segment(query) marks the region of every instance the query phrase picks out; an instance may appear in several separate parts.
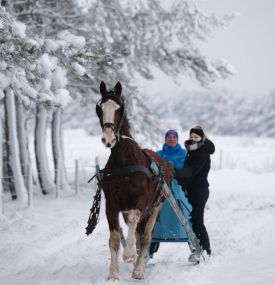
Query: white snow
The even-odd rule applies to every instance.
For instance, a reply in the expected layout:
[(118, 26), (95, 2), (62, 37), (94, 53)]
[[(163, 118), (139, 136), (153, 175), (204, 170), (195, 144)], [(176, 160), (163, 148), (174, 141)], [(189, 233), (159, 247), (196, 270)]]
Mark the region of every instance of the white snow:
[(0, 89), (5, 89), (10, 83), (10, 79), (2, 73), (0, 73)]
[(53, 85), (55, 89), (62, 88), (63, 88), (67, 85), (68, 81), (66, 76), (67, 72), (65, 69), (57, 65), (53, 73)]
[(46, 39), (45, 42), (45, 47), (47, 52), (55, 52), (60, 46), (60, 45), (62, 46), (59, 41), (50, 39)]
[[(103, 199), (99, 224), (91, 236), (85, 237), (85, 229), (95, 190), (94, 184), (86, 185), (87, 179), (94, 173), (94, 158), (99, 155), (101, 167), (103, 167), (109, 152), (100, 141), (100, 136), (90, 137), (80, 130), (67, 130), (64, 138), (69, 180), (73, 182), (74, 159), (80, 159), (81, 189), (79, 196), (63, 192), (58, 201), (53, 196), (42, 196), (39, 191), (35, 192), (33, 209), (22, 208), (5, 194), (4, 206), (5, 214), (0, 223), (0, 275), (1, 285), (37, 284), (42, 285), (111, 284), (115, 282), (105, 281), (109, 270), (110, 254), (108, 246), (109, 232), (105, 214), (104, 200)], [(272, 171), (252, 172), (242, 164), (236, 164), (235, 168), (223, 168), (213, 167), (210, 173), (210, 195), (205, 215), (205, 222), (211, 239), (213, 254), (208, 263), (203, 263), (198, 266), (191, 266), (187, 261), (189, 250), (186, 243), (162, 243), (153, 260), (147, 264), (144, 282), (140, 280), (139, 284), (208, 285), (256, 285), (260, 284), (271, 285), (275, 284), (275, 218), (275, 167)], [(241, 139), (214, 137), (217, 147), (225, 146), (232, 154), (236, 153), (236, 161), (241, 151), (248, 160), (252, 152), (259, 160), (266, 145), (272, 150), (275, 146), (275, 140), (271, 140), (265, 145), (261, 138), (248, 147)], [(121, 280), (114, 284), (133, 284), (131, 277), (132, 265), (125, 264), (120, 257), (120, 272)]]
[(39, 61), (39, 66), (38, 66), (41, 71), (45, 76), (50, 77), (53, 71), (54, 71), (57, 64), (57, 58), (55, 57), (51, 57), (46, 53), (42, 55)]
[(23, 38), (27, 37), (26, 36), (25, 31), (26, 33), (26, 25), (21, 22), (16, 21), (15, 20), (12, 24), (11, 30), (12, 28), (12, 33), (16, 36)]
[(86, 72), (86, 69), (81, 65), (75, 62), (72, 64), (73, 69), (76, 71), (79, 76), (83, 76)]
[(4, 61), (0, 61), (0, 71), (5, 71), (7, 67), (7, 63)]
[(58, 39), (63, 40), (67, 43), (72, 45), (72, 46), (81, 48), (84, 47), (84, 46), (86, 42), (84, 37), (82, 36), (77, 36), (71, 33), (67, 30), (65, 30), (60, 32), (59, 32), (57, 36)]
[(63, 88), (59, 89), (58, 89), (55, 91), (56, 99), (57, 104), (62, 105), (60, 106), (65, 107), (72, 99), (69, 94), (69, 91), (66, 89), (61, 89)]

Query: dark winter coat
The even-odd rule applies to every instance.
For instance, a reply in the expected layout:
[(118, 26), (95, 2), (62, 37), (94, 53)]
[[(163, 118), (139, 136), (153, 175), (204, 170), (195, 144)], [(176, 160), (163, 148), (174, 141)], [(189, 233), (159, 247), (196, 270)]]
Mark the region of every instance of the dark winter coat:
[(211, 163), (210, 158), (210, 154), (213, 154), (215, 151), (215, 147), (211, 140), (206, 139), (203, 145), (196, 150), (188, 151), (187, 155), (185, 159), (184, 166), (182, 169), (176, 170), (176, 178), (179, 180), (180, 184), (183, 184), (185, 189), (186, 189), (189, 196), (190, 196), (201, 189), (208, 188), (209, 184), (207, 179), (210, 168)]

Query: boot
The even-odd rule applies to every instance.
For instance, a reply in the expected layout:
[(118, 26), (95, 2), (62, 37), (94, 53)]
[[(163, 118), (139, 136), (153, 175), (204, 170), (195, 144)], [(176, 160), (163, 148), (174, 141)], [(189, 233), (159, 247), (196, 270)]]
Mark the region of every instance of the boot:
[(191, 253), (188, 259), (189, 262), (194, 264), (198, 264), (200, 263), (201, 255), (197, 253), (195, 251)]

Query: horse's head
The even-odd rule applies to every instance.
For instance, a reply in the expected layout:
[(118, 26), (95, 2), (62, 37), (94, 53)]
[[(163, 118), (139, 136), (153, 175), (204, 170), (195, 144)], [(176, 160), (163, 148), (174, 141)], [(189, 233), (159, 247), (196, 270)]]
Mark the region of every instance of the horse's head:
[(119, 138), (119, 133), (124, 113), (124, 104), (123, 100), (121, 96), (122, 87), (119, 81), (111, 91), (107, 91), (105, 83), (102, 81), (100, 85), (100, 92), (102, 97), (96, 106), (96, 113), (99, 118), (101, 126), (103, 132), (102, 141), (106, 147), (111, 148), (115, 145)]

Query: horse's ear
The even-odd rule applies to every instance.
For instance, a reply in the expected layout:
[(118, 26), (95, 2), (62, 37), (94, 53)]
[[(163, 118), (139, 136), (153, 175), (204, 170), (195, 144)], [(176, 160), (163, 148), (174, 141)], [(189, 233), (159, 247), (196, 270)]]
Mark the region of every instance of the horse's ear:
[(114, 88), (115, 94), (119, 96), (121, 95), (122, 90), (122, 86), (120, 82), (118, 81)]
[(103, 81), (101, 81), (100, 86), (100, 92), (102, 96), (105, 96), (107, 92), (106, 85)]

